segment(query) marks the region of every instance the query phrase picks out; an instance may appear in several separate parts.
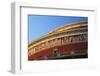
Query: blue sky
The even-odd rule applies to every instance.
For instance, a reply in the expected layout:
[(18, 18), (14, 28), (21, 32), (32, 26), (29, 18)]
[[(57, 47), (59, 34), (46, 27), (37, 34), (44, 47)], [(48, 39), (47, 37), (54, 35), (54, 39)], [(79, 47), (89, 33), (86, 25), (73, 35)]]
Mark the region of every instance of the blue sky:
[(40, 37), (46, 34), (50, 31), (62, 25), (72, 23), (74, 22), (85, 21), (89, 19), (86, 17), (82, 17), (68, 16), (48, 16), (44, 15), (46, 16), (40, 15), (29, 15), (28, 18), (28, 42), (30, 43)]

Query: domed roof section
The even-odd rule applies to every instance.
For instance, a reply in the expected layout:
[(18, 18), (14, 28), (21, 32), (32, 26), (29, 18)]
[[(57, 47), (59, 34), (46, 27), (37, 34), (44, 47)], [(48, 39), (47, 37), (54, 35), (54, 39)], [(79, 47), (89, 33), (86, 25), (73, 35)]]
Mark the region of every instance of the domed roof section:
[[(86, 24), (88, 22), (84, 21), (80, 21), (82, 22), (77, 22), (69, 24), (62, 25), (62, 26), (55, 29), (49, 32), (48, 35), (51, 34), (53, 34), (65, 31), (66, 30), (72, 30), (70, 29), (82, 26), (86, 26), (87, 25), (83, 25), (81, 24)], [(76, 25), (77, 25), (77, 26), (76, 27)]]

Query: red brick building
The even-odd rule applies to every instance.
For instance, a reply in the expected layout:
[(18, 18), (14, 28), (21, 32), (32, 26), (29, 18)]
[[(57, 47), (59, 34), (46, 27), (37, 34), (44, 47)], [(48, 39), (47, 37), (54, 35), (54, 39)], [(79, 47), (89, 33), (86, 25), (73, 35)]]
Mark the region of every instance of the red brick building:
[(81, 58), (87, 58), (88, 56), (88, 50), (87, 52), (88, 48), (88, 23), (86, 22), (78, 22), (74, 23), (65, 25), (63, 25), (60, 27), (53, 30), (46, 35), (40, 38), (35, 41), (34, 41), (28, 45), (28, 59), (29, 61), (34, 60), (45, 60), (60, 59), (66, 59)]

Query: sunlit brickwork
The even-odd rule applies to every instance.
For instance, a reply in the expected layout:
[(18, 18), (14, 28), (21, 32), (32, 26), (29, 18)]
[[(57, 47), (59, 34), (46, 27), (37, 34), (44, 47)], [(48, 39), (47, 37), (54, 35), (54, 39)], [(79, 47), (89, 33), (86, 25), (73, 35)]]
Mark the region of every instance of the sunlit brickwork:
[(46, 60), (59, 59), (63, 59), (78, 58), (87, 58), (88, 56), (88, 50), (87, 52), (88, 44), (87, 46), (88, 42), (88, 23), (86, 22), (78, 22), (74, 23), (65, 25), (62, 25), (62, 26), (55, 29), (51, 31), (46, 35), (40, 38), (35, 41), (34, 41), (28, 45), (28, 60)]

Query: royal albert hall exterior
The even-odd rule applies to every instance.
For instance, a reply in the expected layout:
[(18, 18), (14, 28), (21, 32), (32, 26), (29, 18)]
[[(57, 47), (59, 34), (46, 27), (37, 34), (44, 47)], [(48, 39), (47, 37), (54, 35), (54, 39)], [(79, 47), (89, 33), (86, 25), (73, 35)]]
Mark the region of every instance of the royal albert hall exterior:
[(86, 21), (80, 21), (82, 22), (77, 22), (69, 24), (63, 25), (49, 32), (47, 35), (43, 36), (40, 38), (34, 41), (28, 45), (28, 59), (29, 61), (36, 60), (46, 60), (61, 59), (67, 59), (82, 58), (88, 58), (88, 22)]

